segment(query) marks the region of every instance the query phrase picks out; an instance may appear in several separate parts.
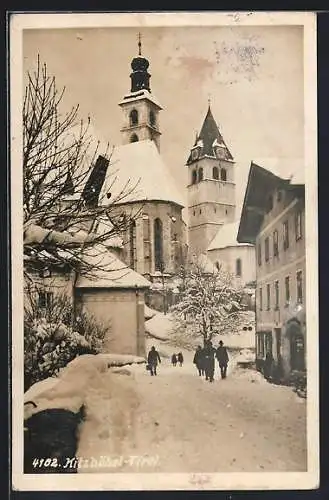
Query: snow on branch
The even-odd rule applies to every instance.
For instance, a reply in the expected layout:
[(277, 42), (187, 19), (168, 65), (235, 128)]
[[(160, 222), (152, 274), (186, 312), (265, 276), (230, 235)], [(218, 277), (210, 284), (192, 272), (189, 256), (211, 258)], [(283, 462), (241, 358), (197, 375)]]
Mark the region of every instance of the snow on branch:
[[(24, 253), (31, 266), (34, 261), (38, 265), (47, 260), (47, 254), (64, 265), (67, 264), (81, 273), (89, 273), (93, 271), (84, 258), (84, 249), (99, 243), (109, 247), (117, 245), (117, 238), (124, 238), (132, 221), (138, 216), (138, 212), (123, 216), (120, 206), (139, 184), (127, 179), (118, 194), (112, 198), (111, 193), (107, 193), (110, 204), (101, 203), (100, 195), (103, 183), (107, 179), (107, 185), (112, 186), (117, 180), (115, 173), (111, 169), (112, 149), (96, 140), (92, 133), (90, 116), (86, 121), (79, 118), (79, 104), (66, 111), (64, 103), (65, 87), (59, 90), (54, 76), (50, 76), (46, 64), (42, 64), (38, 56), (36, 70), (27, 73), (23, 107), (23, 198), (24, 230), (28, 225), (49, 230), (47, 237), (33, 241), (25, 241)], [(74, 241), (81, 232), (85, 233), (83, 241)]]

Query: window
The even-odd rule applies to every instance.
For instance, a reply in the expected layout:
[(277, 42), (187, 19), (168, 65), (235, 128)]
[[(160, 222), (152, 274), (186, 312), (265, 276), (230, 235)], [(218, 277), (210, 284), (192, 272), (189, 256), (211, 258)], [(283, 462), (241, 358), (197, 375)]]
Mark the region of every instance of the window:
[(302, 303), (303, 301), (303, 288), (302, 275), (302, 271), (297, 271), (296, 277), (297, 291), (297, 301), (298, 303)]
[(298, 211), (295, 216), (295, 229), (296, 241), (297, 241), (302, 238), (302, 215), (301, 211)]
[(271, 304), (271, 289), (270, 284), (267, 284), (266, 288), (267, 290), (267, 310), (270, 310)]
[(269, 237), (266, 237), (265, 240), (265, 261), (268, 262), (269, 260)]
[(160, 270), (162, 269), (163, 259), (163, 236), (162, 221), (158, 218), (157, 217), (154, 221), (154, 248), (155, 266), (155, 270), (161, 271)]
[(226, 181), (227, 179), (227, 172), (225, 168), (221, 168), (221, 179), (222, 181)]
[(263, 309), (263, 299), (262, 288), (260, 288), (259, 291), (259, 310), (262, 311)]
[(279, 254), (278, 234), (278, 232), (276, 229), (273, 233), (273, 256), (276, 256), (276, 258)]
[(199, 211), (200, 216), (202, 212), (200, 208)]
[(283, 224), (283, 246), (284, 250), (287, 250), (289, 247), (289, 229), (288, 220), (286, 220)]
[(282, 199), (282, 192), (280, 189), (277, 193), (277, 202), (280, 203)]
[(136, 223), (134, 220), (129, 222), (129, 249), (130, 263), (130, 267), (135, 270), (136, 268)]
[(262, 258), (261, 245), (262, 244), (258, 243), (257, 248), (257, 256), (258, 266), (261, 266), (262, 262)]
[(275, 310), (278, 310), (279, 308), (279, 282), (278, 280), (274, 282), (275, 298)]
[(219, 180), (219, 171), (218, 167), (214, 166), (213, 169), (213, 179), (218, 180)]
[(133, 109), (130, 113), (130, 126), (136, 126), (138, 123), (138, 111), (135, 109)]
[(131, 138), (130, 136), (130, 141), (131, 143), (138, 142), (139, 140), (138, 136), (136, 135), (138, 134), (132, 134)]
[(150, 233), (150, 222), (149, 218), (147, 214), (143, 214), (143, 232), (144, 254), (144, 272), (151, 272), (150, 264), (151, 258), (151, 254)]
[(149, 117), (150, 124), (153, 128), (154, 126), (155, 128), (156, 122), (155, 114), (153, 110), (150, 110)]
[(285, 278), (285, 299), (286, 305), (288, 305), (290, 301), (290, 278), (291, 277), (287, 276)]
[(198, 171), (194, 170), (192, 172), (192, 184), (195, 184), (197, 181), (197, 172)]
[(195, 210), (193, 210), (193, 216), (197, 215), (196, 214)]
[(214, 213), (216, 213), (217, 212), (216, 205), (214, 208)]
[(198, 180), (199, 182), (203, 180), (203, 170), (201, 167), (198, 171)]
[(236, 259), (236, 275), (239, 277), (241, 277), (242, 273), (242, 262), (240, 258)]
[(257, 355), (262, 358), (264, 355), (264, 333), (258, 333), (257, 336)]
[(53, 300), (53, 293), (51, 292), (38, 291), (38, 304), (40, 309), (50, 308), (52, 304)]

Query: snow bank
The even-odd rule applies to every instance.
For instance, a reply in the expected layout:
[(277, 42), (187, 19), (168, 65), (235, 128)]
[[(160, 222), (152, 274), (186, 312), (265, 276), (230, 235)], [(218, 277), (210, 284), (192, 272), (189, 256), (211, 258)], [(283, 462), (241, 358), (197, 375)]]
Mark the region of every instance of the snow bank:
[(65, 368), (61, 370), (57, 378), (50, 378), (33, 385), (24, 395), (24, 402), (33, 401), (34, 405), (25, 405), (24, 417), (27, 419), (35, 413), (45, 410), (58, 408), (68, 410), (77, 413), (84, 404), (87, 391), (91, 385), (100, 381), (102, 375), (107, 369), (107, 363), (96, 355), (83, 355), (76, 358), (68, 364)]
[(174, 320), (173, 316), (169, 313), (165, 315), (159, 312), (149, 320), (145, 324), (145, 330), (147, 334), (156, 339), (161, 340), (168, 340), (174, 331)]
[(216, 337), (216, 341), (223, 340), (223, 341), (227, 348), (240, 349), (244, 349), (248, 348), (253, 350), (255, 346), (255, 335), (254, 330), (250, 331), (242, 331), (241, 333), (227, 334)]
[(150, 308), (145, 304), (144, 309), (144, 315), (145, 321), (146, 321), (152, 318), (157, 314), (158, 314), (158, 311), (155, 310)]
[(126, 365), (137, 364), (145, 363), (146, 361), (144, 357), (137, 356), (133, 355), (119, 354), (114, 354), (100, 353), (95, 356), (104, 362), (105, 362), (107, 367), (118, 367)]

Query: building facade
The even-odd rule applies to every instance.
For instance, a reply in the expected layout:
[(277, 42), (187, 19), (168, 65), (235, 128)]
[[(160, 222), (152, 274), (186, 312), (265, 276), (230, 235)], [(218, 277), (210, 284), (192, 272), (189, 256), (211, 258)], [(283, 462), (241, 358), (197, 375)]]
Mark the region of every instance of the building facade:
[(193, 254), (198, 254), (206, 252), (209, 245), (222, 225), (235, 220), (235, 166), (233, 158), (218, 128), (209, 106), (206, 116), (199, 135), (197, 135), (194, 145), (191, 149), (187, 162), (188, 174), (188, 231), (189, 251)]
[(255, 246), (248, 243), (239, 243), (237, 240), (237, 234), (239, 226), (239, 221), (224, 224), (218, 231), (215, 237), (211, 242), (207, 250), (207, 255), (217, 268), (221, 267), (225, 271), (231, 274), (233, 278), (233, 284), (238, 287), (242, 287), (251, 286), (256, 279), (255, 252)]
[(306, 289), (305, 278), (305, 187), (302, 179), (295, 176), (289, 179), (284, 179), (253, 163), (251, 164), (238, 235), (238, 242), (254, 243), (256, 250), (256, 360), (258, 368), (262, 369), (267, 353), (272, 354), (273, 360), (272, 371), (277, 378), (288, 381), (293, 371), (302, 372), (306, 370), (306, 323), (305, 300)]

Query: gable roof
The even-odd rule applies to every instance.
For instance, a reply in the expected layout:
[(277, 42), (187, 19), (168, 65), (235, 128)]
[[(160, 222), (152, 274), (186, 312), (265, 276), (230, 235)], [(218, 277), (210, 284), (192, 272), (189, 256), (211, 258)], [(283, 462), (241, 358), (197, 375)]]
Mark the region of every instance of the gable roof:
[(208, 247), (208, 251), (220, 249), (237, 246), (253, 246), (248, 243), (240, 242), (237, 241), (237, 238), (240, 221), (235, 221), (235, 222), (224, 224), (222, 225)]
[[(200, 134), (196, 138), (193, 149), (199, 147), (199, 157), (205, 155), (213, 157), (216, 157), (215, 149), (216, 145), (222, 149), (223, 156), (220, 158), (233, 161), (233, 157), (230, 152), (220, 132), (209, 106), (208, 110), (201, 129)], [(192, 152), (188, 159), (187, 164), (189, 164), (192, 159)]]
[(296, 196), (300, 196), (304, 191), (303, 173), (297, 174), (297, 171), (291, 173), (283, 178), (277, 174), (277, 169), (272, 168), (271, 170), (261, 167), (252, 161), (249, 172), (247, 186), (245, 193), (238, 232), (237, 239), (239, 243), (249, 243), (254, 244), (256, 238), (261, 226), (270, 194), (277, 188), (288, 190), (295, 190)]
[(76, 283), (76, 288), (147, 288), (152, 284), (141, 275), (130, 268), (125, 264), (112, 252), (102, 245), (94, 245), (84, 251), (84, 260), (94, 268), (93, 277), (83, 276), (79, 276)]
[[(123, 203), (141, 201), (167, 201), (182, 206), (186, 204), (183, 196), (178, 189), (176, 183), (169, 170), (163, 161), (154, 142), (150, 140), (144, 140), (117, 147), (114, 150), (103, 186), (100, 194), (99, 203), (102, 205)], [(111, 193), (110, 199), (106, 194)]]

